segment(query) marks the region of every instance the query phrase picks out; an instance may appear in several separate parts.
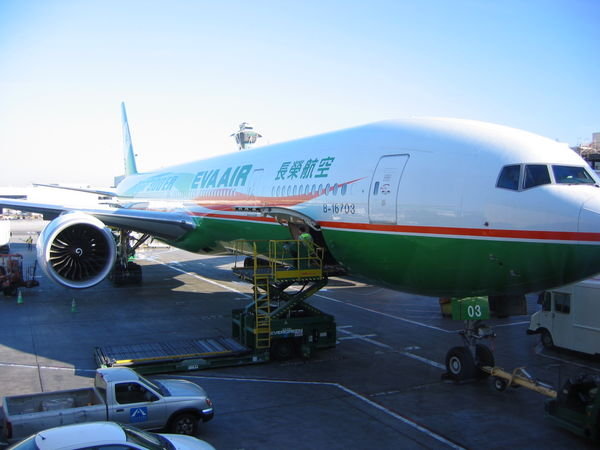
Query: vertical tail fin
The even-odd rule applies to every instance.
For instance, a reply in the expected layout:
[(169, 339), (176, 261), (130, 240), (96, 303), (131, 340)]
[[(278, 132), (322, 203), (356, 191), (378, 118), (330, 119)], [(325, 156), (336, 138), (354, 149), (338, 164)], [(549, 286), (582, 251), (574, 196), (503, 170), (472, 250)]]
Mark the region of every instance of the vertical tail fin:
[(121, 103), (122, 119), (123, 143), (124, 167), (125, 171), (125, 175), (138, 174), (135, 159), (127, 117), (126, 112), (125, 106), (124, 102)]

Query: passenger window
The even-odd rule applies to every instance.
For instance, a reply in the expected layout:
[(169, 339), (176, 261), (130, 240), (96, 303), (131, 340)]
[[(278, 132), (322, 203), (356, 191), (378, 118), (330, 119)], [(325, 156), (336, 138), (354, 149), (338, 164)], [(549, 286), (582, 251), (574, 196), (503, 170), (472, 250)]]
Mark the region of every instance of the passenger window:
[(561, 313), (566, 314), (570, 314), (570, 294), (562, 293), (558, 292), (554, 292), (555, 311)]
[(520, 168), (522, 167), (519, 165), (511, 165), (503, 167), (503, 168), (498, 179), (497, 186), (498, 188), (502, 188), (514, 190), (518, 190), (519, 188)]
[(547, 165), (525, 165), (524, 185), (524, 189), (532, 188), (533, 187), (546, 184), (550, 184), (551, 182)]
[(325, 195), (329, 195), (330, 191), (330, 184), (327, 184), (325, 187)]
[(377, 182), (376, 182), (374, 186), (373, 194), (374, 196), (378, 194), (379, 190), (379, 184), (381, 183)]
[(333, 195), (337, 195), (338, 191), (338, 184), (336, 184), (338, 183), (334, 184), (333, 191)]
[(345, 184), (343, 184), (341, 188), (341, 194), (342, 196), (346, 195), (347, 189), (347, 185)]

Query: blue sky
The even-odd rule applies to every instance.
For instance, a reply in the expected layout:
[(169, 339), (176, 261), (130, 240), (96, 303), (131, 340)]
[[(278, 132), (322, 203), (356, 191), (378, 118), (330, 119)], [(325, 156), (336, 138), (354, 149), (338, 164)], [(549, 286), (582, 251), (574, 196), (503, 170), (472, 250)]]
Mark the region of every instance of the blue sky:
[(82, 183), (108, 186), (122, 170), (119, 102), (126, 101), (139, 170), (148, 170), (236, 150), (231, 134), (242, 121), (248, 121), (272, 143), (379, 120), (415, 116), (449, 116), (490, 121), (532, 131), (573, 145), (591, 140), (591, 132), (600, 131), (600, 2), (594, 0), (544, 1), (343, 1), (87, 1), (1, 0), (0, 5), (0, 152), (3, 156), (2, 185), (24, 185), (34, 182)]

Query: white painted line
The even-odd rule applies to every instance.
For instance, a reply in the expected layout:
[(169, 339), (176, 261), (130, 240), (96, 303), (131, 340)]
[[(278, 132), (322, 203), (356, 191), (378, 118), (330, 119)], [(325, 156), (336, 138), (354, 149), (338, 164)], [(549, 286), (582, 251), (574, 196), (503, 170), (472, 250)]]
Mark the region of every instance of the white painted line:
[(11, 363), (0, 363), (0, 367), (6, 367), (25, 368), (36, 369), (36, 370), (40, 369), (51, 370), (67, 371), (76, 372), (74, 371), (82, 372), (86, 372), (95, 373), (97, 369), (80, 369), (72, 367), (58, 367), (38, 365), (34, 365)]
[[(337, 340), (346, 340), (355, 339), (363, 341), (391, 351), (396, 351), (393, 347), (369, 338), (376, 335), (359, 335), (338, 327), (338, 331), (339, 331), (350, 336), (346, 337), (341, 337)], [(443, 365), (437, 362), (415, 354), (407, 351), (397, 351), (398, 354), (402, 355), (407, 357), (424, 363), (439, 369), (444, 370), (447, 368)], [(409, 347), (404, 350), (414, 349), (418, 349), (418, 347)]]
[(212, 284), (227, 290), (237, 293), (241, 295), (245, 298), (252, 298), (252, 296), (223, 284), (217, 282), (213, 280), (200, 276), (197, 274), (190, 272), (184, 270), (173, 266), (172, 263), (162, 261), (154, 257), (149, 257), (145, 259), (147, 259), (164, 265), (170, 268), (175, 271), (182, 273), (201, 280), (210, 284)]
[(446, 369), (445, 365), (436, 362), (420, 356), (409, 352), (398, 352), (402, 355), (411, 358), (429, 365), (442, 370), (446, 370)]
[(583, 368), (597, 372), (600, 372), (600, 369), (587, 365), (573, 361), (568, 360), (554, 356), (548, 355), (541, 352), (544, 350), (543, 344), (538, 343), (535, 348), (535, 353), (539, 356), (557, 361), (574, 366)]
[(530, 324), (530, 321), (519, 321), (521, 322), (516, 322), (504, 324), (494, 325), (493, 328), (504, 327), (514, 326), (526, 324)]
[(408, 323), (446, 333), (457, 333), (457, 330), (448, 330), (434, 326), (412, 320), (402, 317), (393, 315), (350, 303), (348, 303), (326, 296), (319, 294), (313, 295), (327, 300), (345, 305), (351, 307), (359, 309), (383, 316)]
[(282, 384), (313, 385), (334, 387), (361, 401), (383, 413), (395, 419), (400, 421), (437, 441), (446, 445), (451, 448), (458, 450), (465, 450), (465, 448), (449, 440), (424, 426), (419, 424), (411, 419), (389, 409), (342, 385), (337, 383), (327, 382), (299, 381), (283, 380), (255, 379), (250, 378), (222, 377), (196, 376), (188, 376), (186, 378), (195, 378), (209, 380), (234, 381)]

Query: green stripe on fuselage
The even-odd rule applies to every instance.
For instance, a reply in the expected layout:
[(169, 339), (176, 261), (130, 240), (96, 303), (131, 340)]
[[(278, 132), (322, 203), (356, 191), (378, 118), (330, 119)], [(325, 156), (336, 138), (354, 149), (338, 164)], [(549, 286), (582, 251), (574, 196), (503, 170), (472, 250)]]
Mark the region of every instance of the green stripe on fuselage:
[[(556, 243), (523, 242), (504, 240), (464, 239), (327, 229), (323, 229), (324, 238), (332, 255), (348, 269), (349, 274), (371, 283), (382, 285), (403, 291), (435, 296), (501, 295), (528, 293), (573, 282), (595, 274), (596, 261), (600, 258), (600, 246)], [(211, 218), (197, 218), (197, 229), (171, 245), (193, 252), (218, 252), (231, 245), (233, 235), (236, 239), (263, 240), (291, 239), (288, 229), (275, 223)]]

